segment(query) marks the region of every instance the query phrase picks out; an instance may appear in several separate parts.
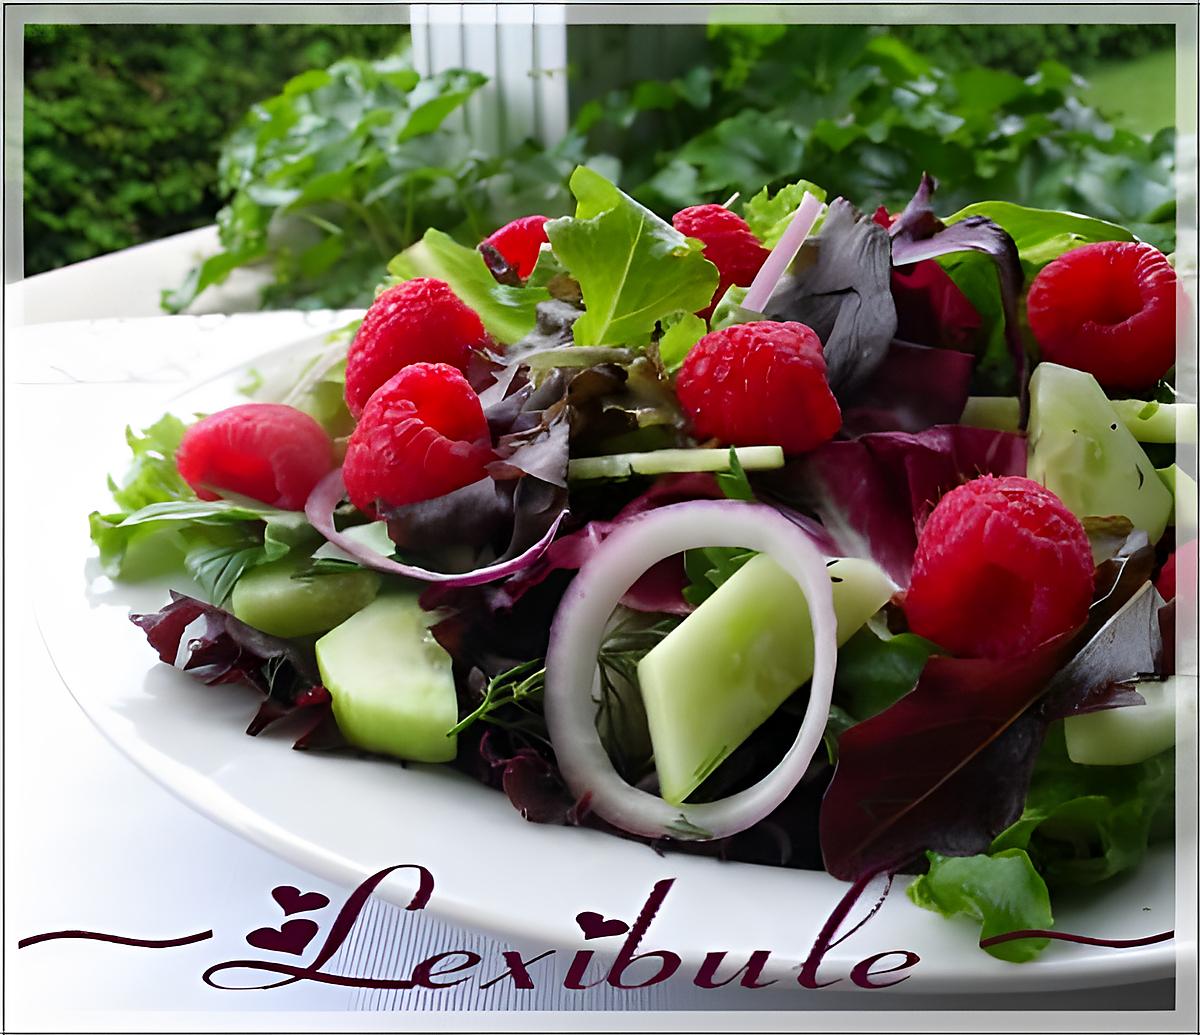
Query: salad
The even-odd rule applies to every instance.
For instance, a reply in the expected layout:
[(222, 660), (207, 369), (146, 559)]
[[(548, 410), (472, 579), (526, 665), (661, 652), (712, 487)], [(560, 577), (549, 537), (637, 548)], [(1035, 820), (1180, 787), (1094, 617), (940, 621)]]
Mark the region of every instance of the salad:
[[(173, 414), (128, 437), (134, 463), (110, 488), (118, 509), (89, 519), (106, 573), (125, 580), (175, 573), (186, 587), (157, 612), (130, 616), (162, 659), (206, 684), (245, 683), (261, 695), (246, 732), (292, 722), (298, 748), (354, 751), (457, 768), (502, 792), (528, 821), (595, 827), (665, 849), (827, 872), (844, 881), (907, 872), (914, 904), (979, 924), (981, 936), (1052, 929), (1054, 897), (1125, 873), (1173, 829), (1175, 585), (1195, 586), (1196, 532), (1174, 525), (1195, 513), (1195, 483), (1174, 461), (1175, 425), (1188, 405), (1173, 392), (1178, 284), (1170, 259), (1120, 226), (1079, 215), (984, 201), (940, 219), (928, 176), (902, 212), (867, 214), (807, 181), (660, 219), (587, 166), (573, 174), (574, 216), (520, 218), (471, 248), (435, 228), (393, 261), (369, 311), (280, 383), (257, 377), (251, 400), (186, 422)], [(1048, 939), (1025, 936), (985, 947), (1009, 962), (1036, 958)]]

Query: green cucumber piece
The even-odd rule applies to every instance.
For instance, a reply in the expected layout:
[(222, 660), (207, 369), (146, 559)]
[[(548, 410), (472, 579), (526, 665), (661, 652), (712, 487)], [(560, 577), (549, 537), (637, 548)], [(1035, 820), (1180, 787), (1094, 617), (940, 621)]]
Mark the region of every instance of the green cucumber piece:
[(669, 449), (573, 459), (569, 461), (568, 476), (573, 481), (629, 477), (635, 474), (648, 475), (699, 472), (718, 472), (730, 470), (730, 452), (735, 453), (743, 470), (764, 470), (780, 468), (785, 463), (781, 447), (768, 445), (735, 448), (691, 449)]
[(458, 739), (448, 733), (458, 723), (458, 708), (451, 659), (429, 631), (437, 615), (422, 610), (414, 593), (397, 593), (381, 596), (317, 641), (316, 654), (323, 683), (331, 695), (333, 715), (342, 734), (356, 747), (406, 760), (437, 763), (454, 760)]
[(959, 422), (961, 425), (999, 431), (1016, 432), (1020, 431), (1020, 406), (1018, 398), (1014, 396), (973, 396), (968, 398)]
[(1176, 740), (1176, 716), (1181, 676), (1172, 676), (1160, 683), (1138, 682), (1137, 690), (1147, 703), (1070, 716), (1063, 720), (1068, 757), (1080, 765), (1113, 766), (1137, 764), (1172, 747)]
[(1173, 498), (1139, 444), (1122, 422), (1092, 374), (1045, 362), (1036, 367), (1030, 382), (1031, 407), (1028, 434), (1028, 476), (1055, 493), (1078, 518), (1124, 515), (1138, 528), (1145, 530), (1153, 542), (1161, 538), (1172, 512)]
[(1172, 443), (1176, 441), (1178, 427), (1182, 424), (1185, 432), (1184, 439), (1195, 437), (1188, 432), (1194, 427), (1196, 419), (1196, 405), (1184, 403), (1172, 404), (1153, 402), (1136, 399), (1112, 400), (1112, 405), (1119, 418), (1139, 442), (1154, 443)]
[(1177, 515), (1184, 515), (1186, 520), (1187, 516), (1196, 515), (1198, 504), (1197, 482), (1176, 464), (1155, 471), (1171, 493), (1174, 501), (1174, 511), (1170, 519), (1173, 524)]
[[(745, 564), (639, 661), (637, 675), (646, 712), (662, 798), (680, 805), (726, 757), (812, 676), (814, 648), (806, 599), (796, 582), (770, 557), (761, 553)], [(896, 588), (879, 567), (870, 561), (844, 557), (829, 564), (840, 647), (889, 599)]]
[(286, 638), (320, 633), (332, 629), (366, 606), (375, 598), (381, 583), (380, 577), (373, 572), (362, 570), (298, 578), (294, 577), (307, 561), (286, 557), (280, 560), (251, 568), (239, 578), (232, 591), (231, 610), (238, 619), (269, 634)]
[[(1183, 441), (1194, 439), (1193, 429), (1196, 421), (1196, 405), (1189, 403), (1168, 404), (1135, 399), (1117, 399), (1110, 402), (1119, 420), (1131, 433), (1137, 442), (1167, 444), (1177, 441), (1177, 428), (1182, 424), (1184, 430)], [(1019, 400), (1014, 396), (973, 396), (968, 398), (959, 423), (968, 426), (1011, 432), (1019, 432)]]

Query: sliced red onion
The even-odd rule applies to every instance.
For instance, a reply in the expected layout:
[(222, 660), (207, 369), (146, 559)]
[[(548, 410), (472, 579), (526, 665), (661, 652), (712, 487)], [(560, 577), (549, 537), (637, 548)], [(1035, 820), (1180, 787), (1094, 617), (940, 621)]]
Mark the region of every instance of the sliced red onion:
[(823, 203), (809, 192), (805, 192), (800, 204), (780, 239), (759, 270), (741, 304), (742, 308), (757, 313), (762, 312), (780, 279), (806, 240), (821, 210)]
[[(837, 654), (836, 627), (831, 586), (823, 555), (800, 528), (769, 506), (742, 502), (703, 500), (682, 502), (656, 509), (616, 527), (579, 570), (558, 608), (551, 631), (546, 667), (544, 707), (548, 730), (562, 776), (576, 799), (587, 799), (590, 810), (617, 828), (642, 836), (697, 840), (726, 837), (748, 828), (771, 813), (797, 785), (821, 743), (829, 712)], [(814, 668), (807, 710), (797, 737), (777, 767), (754, 786), (713, 803), (675, 805), (627, 783), (615, 770), (596, 729), (594, 692), (598, 655), (608, 619), (629, 586), (654, 563), (682, 551), (706, 547), (745, 547), (767, 553), (798, 583), (808, 603), (814, 641)]]
[(336, 529), (334, 511), (344, 497), (346, 491), (340, 467), (323, 478), (312, 491), (305, 505), (305, 514), (311, 525), (329, 541), (339, 547), (367, 567), (380, 572), (398, 575), (427, 582), (458, 586), (469, 586), (492, 582), (524, 569), (540, 556), (550, 544), (561, 522), (566, 515), (565, 510), (557, 516), (543, 537), (517, 557), (462, 573), (439, 572), (395, 561)]

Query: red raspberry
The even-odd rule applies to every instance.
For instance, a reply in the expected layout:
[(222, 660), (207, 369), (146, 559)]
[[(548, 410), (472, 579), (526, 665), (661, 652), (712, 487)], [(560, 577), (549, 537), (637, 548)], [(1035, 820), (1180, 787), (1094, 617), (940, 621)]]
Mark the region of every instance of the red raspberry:
[(376, 389), (408, 364), (419, 362), (446, 363), (465, 371), (471, 351), (491, 343), (477, 314), (460, 300), (444, 281), (428, 278), (416, 278), (390, 288), (378, 296), (368, 310), (348, 352), (345, 395), (349, 411), (357, 418)]
[(1197, 565), (1198, 551), (1197, 540), (1192, 539), (1177, 547), (1168, 558), (1159, 574), (1155, 584), (1160, 595), (1167, 601), (1174, 599), (1177, 591), (1177, 573), (1181, 573), (1184, 586), (1195, 586), (1197, 577)]
[(746, 287), (750, 285), (769, 254), (752, 232), (743, 218), (719, 205), (710, 204), (686, 208), (675, 214), (671, 221), (677, 231), (704, 242), (704, 256), (718, 268), (720, 280), (709, 307), (699, 314), (707, 319), (730, 285)]
[(688, 414), (698, 438), (712, 437), (728, 445), (779, 445), (789, 454), (801, 454), (831, 439), (841, 425), (841, 412), (827, 382), (821, 342), (815, 332), (801, 323), (761, 321), (727, 327), (703, 336), (688, 354), (677, 376), (676, 390), (680, 402)]
[(496, 249), (507, 263), (516, 269), (518, 276), (525, 280), (531, 275), (536, 265), (540, 252), (540, 246), (549, 240), (544, 227), (549, 218), (541, 215), (532, 215), (514, 220), (497, 230), (482, 242)]
[(1043, 359), (1092, 373), (1104, 388), (1142, 389), (1153, 385), (1175, 363), (1177, 277), (1163, 253), (1141, 242), (1100, 242), (1073, 249), (1047, 265), (1035, 279), (1028, 294), (1027, 309), (1030, 327), (1041, 348)]
[(415, 363), (405, 367), (372, 395), (350, 439), (342, 471), (350, 500), (360, 510), (374, 517), (376, 502), (396, 507), (438, 497), (486, 477), (485, 465), (493, 460), (488, 427), (479, 399), (458, 369), (446, 364)]
[(186, 431), (175, 457), (178, 472), (202, 500), (215, 500), (221, 498), (210, 489), (221, 489), (288, 510), (300, 510), (317, 482), (336, 465), (329, 435), (311, 416), (290, 406), (271, 403), (249, 403), (228, 408), (200, 420)]
[(904, 608), (912, 631), (963, 657), (1016, 658), (1055, 636), (1072, 629), (1085, 621), (1094, 588), (1094, 567), (1090, 544), (1080, 522), (1053, 493), (1028, 478), (981, 476), (942, 496), (921, 531)]

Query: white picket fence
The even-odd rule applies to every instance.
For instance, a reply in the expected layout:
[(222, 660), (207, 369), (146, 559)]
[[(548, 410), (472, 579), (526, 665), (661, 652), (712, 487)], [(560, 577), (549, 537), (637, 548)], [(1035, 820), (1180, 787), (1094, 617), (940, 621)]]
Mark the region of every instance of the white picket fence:
[(565, 134), (569, 121), (566, 5), (549, 3), (485, 4), (411, 4), (410, 13), (413, 58), (417, 69), (425, 75), (450, 68), (466, 68), (488, 75), (489, 84), (474, 94), (456, 120), (478, 145), (493, 153), (516, 145), (528, 137), (550, 144)]

